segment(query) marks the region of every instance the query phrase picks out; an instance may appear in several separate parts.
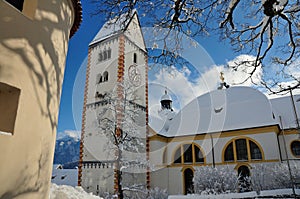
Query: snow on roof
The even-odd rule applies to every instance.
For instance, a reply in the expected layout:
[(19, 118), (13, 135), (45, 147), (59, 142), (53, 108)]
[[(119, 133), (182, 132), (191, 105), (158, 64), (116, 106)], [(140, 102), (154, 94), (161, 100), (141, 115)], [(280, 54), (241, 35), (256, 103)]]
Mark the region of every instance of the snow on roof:
[(104, 40), (110, 37), (118, 34), (124, 31), (129, 23), (131, 19), (136, 12), (135, 8), (132, 12), (131, 16), (129, 16), (126, 14), (124, 14), (119, 17), (117, 17), (106, 22), (99, 31), (89, 45), (92, 45), (99, 42)]
[(88, 193), (84, 191), (82, 187), (78, 186), (77, 187), (73, 187), (65, 185), (57, 185), (52, 183), (50, 189), (50, 195), (49, 199), (104, 199), (98, 196), (92, 195), (92, 193)]
[[(279, 116), (281, 116), (282, 120), (282, 124), (284, 129), (295, 128), (297, 127), (296, 118), (294, 108), (292, 102), (291, 96), (286, 96), (284, 97), (270, 99), (270, 101), (272, 105), (273, 111), (279, 123)], [(299, 121), (300, 117), (300, 96), (299, 94), (293, 96), (294, 101), (298, 119)]]
[(264, 94), (250, 87), (230, 87), (229, 89), (221, 90), (215, 90), (198, 97), (185, 106), (173, 119), (168, 130), (163, 136), (175, 136), (190, 135), (225, 131), (273, 125), (278, 124), (278, 122), (274, 119), (270, 102)]
[(76, 169), (53, 169), (52, 173), (52, 177), (51, 182), (56, 184), (59, 185), (69, 185), (74, 187), (77, 186), (78, 178), (78, 170)]

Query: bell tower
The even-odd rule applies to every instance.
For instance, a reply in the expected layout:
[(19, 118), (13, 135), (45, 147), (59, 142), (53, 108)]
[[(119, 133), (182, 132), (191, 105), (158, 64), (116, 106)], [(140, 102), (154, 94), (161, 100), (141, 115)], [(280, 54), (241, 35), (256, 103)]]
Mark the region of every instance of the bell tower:
[(148, 145), (147, 136), (148, 114), (148, 68), (147, 64), (148, 60), (146, 47), (144, 41), (137, 13), (135, 10), (130, 16), (120, 16), (118, 20), (114, 19), (106, 22), (89, 45), (88, 59), (85, 88), (83, 113), (82, 120), (82, 130), (80, 150), (80, 156), (78, 180), (78, 185), (82, 186), (87, 192), (92, 192), (96, 195), (100, 195), (106, 192), (112, 194), (116, 194), (120, 192), (121, 186), (128, 186), (136, 184), (142, 185), (146, 188), (149, 183), (149, 177), (148, 167), (142, 164), (148, 160), (147, 150)]

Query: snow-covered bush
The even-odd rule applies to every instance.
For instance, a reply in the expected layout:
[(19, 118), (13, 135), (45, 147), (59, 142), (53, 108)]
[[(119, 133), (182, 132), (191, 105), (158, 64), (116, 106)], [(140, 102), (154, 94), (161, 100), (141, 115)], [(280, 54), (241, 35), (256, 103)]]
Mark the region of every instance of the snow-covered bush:
[(100, 197), (90, 194), (84, 191), (82, 187), (73, 187), (65, 185), (61, 185), (51, 184), (50, 193), (50, 199), (101, 199)]
[[(251, 182), (254, 190), (257, 191), (265, 190), (278, 189), (291, 188), (292, 184), (289, 172), (287, 162), (282, 162), (284, 163), (262, 164), (257, 164), (252, 167), (251, 172)], [(299, 164), (294, 163), (296, 162), (291, 162), (291, 168), (292, 174), (294, 178), (300, 178)]]
[[(168, 194), (166, 190), (165, 189), (161, 189), (157, 187), (153, 188), (148, 191), (144, 188), (145, 189), (141, 188), (137, 189), (136, 187), (134, 188), (126, 188), (123, 190), (124, 196), (125, 199), (166, 199), (168, 198)], [(113, 194), (105, 193), (100, 196), (104, 198), (105, 199), (113, 199), (117, 198), (116, 194)]]
[(157, 187), (154, 188), (149, 190), (149, 197), (148, 195), (147, 199), (166, 199), (168, 198), (168, 194), (166, 190), (165, 189), (161, 189)]
[(195, 193), (200, 194), (218, 194), (223, 193), (236, 192), (237, 191), (238, 181), (238, 177), (236, 171), (233, 170), (226, 166), (220, 167), (215, 167), (215, 168), (208, 166), (204, 166), (195, 169), (194, 178), (193, 180)]

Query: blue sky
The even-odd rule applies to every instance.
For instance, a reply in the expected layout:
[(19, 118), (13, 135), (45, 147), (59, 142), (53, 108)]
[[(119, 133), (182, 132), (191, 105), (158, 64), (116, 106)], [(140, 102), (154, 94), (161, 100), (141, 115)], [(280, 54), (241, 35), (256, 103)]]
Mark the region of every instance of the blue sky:
[[(85, 74), (84, 67), (80, 68), (87, 56), (88, 49), (88, 45), (93, 38), (102, 26), (104, 22), (101, 16), (91, 16), (93, 5), (87, 1), (82, 1), (83, 15), (83, 21), (79, 29), (69, 42), (69, 46), (68, 55), (66, 61), (66, 65), (65, 74), (61, 98), (58, 127), (58, 132), (64, 132), (68, 130), (80, 131), (81, 126), (80, 125), (83, 97), (84, 80)], [(217, 36), (211, 35), (213, 36), (195, 38), (202, 50), (207, 52), (207, 53), (216, 65), (224, 65), (229, 61), (235, 59), (238, 55), (233, 52), (228, 44), (219, 41)], [(164, 83), (168, 84), (166, 77), (159, 73), (153, 76), (156, 78), (162, 78)], [(188, 56), (197, 57), (197, 51), (191, 51)], [(192, 76), (190, 73), (183, 73), (187, 79)], [(75, 99), (74, 109), (72, 109), (72, 103), (74, 103), (72, 98), (73, 94)], [(193, 61), (200, 63), (203, 59), (199, 58)], [(77, 73), (80, 77), (79, 80), (75, 81)], [(73, 114), (75, 111), (76, 121), (74, 122)], [(197, 83), (194, 85), (189, 83), (189, 86), (194, 87)], [(74, 93), (73, 90), (74, 84), (75, 86)]]

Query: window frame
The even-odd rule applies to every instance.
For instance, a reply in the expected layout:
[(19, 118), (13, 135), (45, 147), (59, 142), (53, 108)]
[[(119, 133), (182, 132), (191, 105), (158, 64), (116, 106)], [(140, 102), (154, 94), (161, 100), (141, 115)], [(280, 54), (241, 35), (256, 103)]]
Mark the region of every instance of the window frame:
[[(172, 158), (172, 164), (175, 165), (193, 165), (197, 164), (202, 165), (206, 163), (206, 158), (204, 154), (203, 149), (197, 144), (193, 142), (194, 143), (183, 143), (181, 144), (174, 150)], [(187, 149), (191, 148), (192, 161), (188, 161), (187, 163), (185, 160), (185, 156), (184, 156), (187, 151), (185, 149), (184, 151), (186, 145), (190, 145)], [(203, 161), (202, 162), (198, 161), (197, 162), (196, 153), (196, 148), (200, 150), (198, 151), (201, 152), (203, 157), (202, 156)], [(180, 157), (176, 157), (178, 156), (178, 151), (180, 151)], [(180, 162), (178, 161), (179, 159), (180, 161)]]
[[(226, 145), (224, 146), (222, 156), (223, 163), (228, 163), (245, 162), (253, 162), (262, 161), (265, 159), (264, 156), (263, 148), (261, 147), (259, 143), (252, 139), (247, 137), (237, 137), (239, 138), (230, 139), (232, 140), (228, 141)], [(239, 140), (244, 140), (247, 142), (245, 143), (246, 149), (247, 159), (238, 159), (237, 146), (236, 142)], [(251, 142), (259, 149), (261, 157), (261, 159), (256, 159), (252, 158), (253, 156), (251, 149)], [(233, 155), (234, 159), (232, 160), (226, 160), (225, 155), (226, 155), (226, 151), (227, 149), (232, 143), (233, 149)]]
[(11, 0), (2, 0), (5, 2), (13, 8), (20, 12), (21, 13), (26, 17), (32, 20), (34, 19), (35, 13), (37, 9), (38, 1), (39, 0), (20, 0), (18, 1), (22, 1), (22, 8), (17, 7), (15, 3), (9, 2)]

